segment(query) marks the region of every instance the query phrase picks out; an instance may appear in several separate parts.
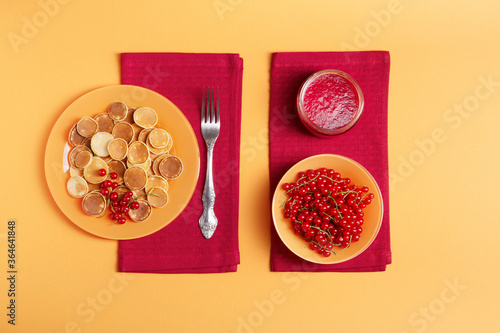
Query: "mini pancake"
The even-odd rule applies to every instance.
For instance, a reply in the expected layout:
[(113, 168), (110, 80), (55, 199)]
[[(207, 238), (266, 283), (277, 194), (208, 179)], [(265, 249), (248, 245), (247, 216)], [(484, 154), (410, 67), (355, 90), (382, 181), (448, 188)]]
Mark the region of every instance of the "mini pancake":
[(178, 157), (174, 156), (168, 156), (164, 158), (163, 158), (161, 162), (159, 164), (158, 168), (160, 175), (167, 179), (174, 179), (178, 178), (181, 174), (183, 170), (183, 166), (181, 161)]
[(71, 177), (70, 177), (67, 183), (67, 190), (70, 195), (75, 198), (81, 198), (85, 196), (88, 192), (89, 188), (87, 183), (83, 177), (79, 176), (73, 176)]
[(109, 156), (108, 145), (110, 141), (114, 139), (113, 135), (107, 132), (98, 132), (92, 137), (91, 142), (91, 146), (92, 150), (97, 156), (104, 157)]
[(106, 200), (104, 196), (100, 193), (98, 192), (90, 192), (83, 198), (82, 205), (84, 211), (88, 214), (94, 216), (98, 216), (105, 212), (106, 206)]
[(142, 168), (137, 166), (134, 166), (127, 169), (124, 174), (124, 182), (127, 187), (131, 190), (139, 190), (145, 187), (147, 180), (147, 175), (146, 171)]
[(148, 159), (145, 163), (141, 164), (134, 164), (129, 161), (131, 160), (127, 160), (127, 167), (129, 167), (129, 168), (133, 166), (140, 167), (146, 171), (148, 173), (151, 168), (151, 159)]
[(146, 198), (146, 193), (145, 189), (143, 189), (139, 190), (132, 191), (133, 193), (133, 197), (136, 198)]
[(147, 144), (148, 140), (148, 136), (149, 134), (153, 129), (154, 128), (149, 128), (147, 129), (142, 129), (139, 134), (137, 140), (138, 141), (140, 141), (146, 144)]
[(169, 185), (167, 181), (167, 180), (162, 177), (157, 175), (152, 175), (154, 176), (149, 176), (145, 187), (145, 191), (148, 193), (153, 187), (164, 189), (162, 190), (168, 191)]
[(75, 124), (71, 129), (69, 133), (68, 140), (69, 143), (74, 147), (75, 147), (82, 144), (82, 143), (85, 138), (78, 133), (77, 128), (77, 124)]
[(152, 212), (152, 208), (149, 202), (145, 200), (141, 199), (140, 199), (136, 201), (140, 204), (138, 209), (134, 209), (129, 211), (129, 216), (133, 221), (140, 222), (145, 221), (150, 216)]
[(146, 170), (148, 178), (151, 176), (155, 175), (151, 167), (147, 170)]
[(84, 139), (81, 144), (82, 145), (83, 145), (89, 148), (90, 150), (91, 148), (91, 137), (87, 138), (84, 138)]
[(133, 108), (129, 107), (128, 109), (127, 116), (122, 120), (120, 121), (126, 122), (132, 124), (134, 124), (133, 115), (134, 111), (135, 113), (136, 108)]
[(159, 165), (162, 160), (168, 156), (171, 156), (168, 154), (162, 154), (158, 156), (153, 162), (152, 168), (155, 175), (160, 175), (161, 177), (159, 170)]
[(125, 165), (122, 161), (112, 160), (108, 162), (107, 162), (110, 174), (114, 172), (115, 173), (117, 174), (117, 178), (111, 181), (117, 182), (119, 184), (123, 182), (123, 177), (126, 170), (127, 169)]
[(85, 150), (81, 151), (77, 154), (76, 155), (74, 159), (74, 167), (80, 169), (82, 169), (88, 166), (91, 162), (93, 155), (88, 151)]
[(152, 147), (157, 148), (163, 148), (167, 147), (168, 144), (171, 139), (171, 138), (168, 132), (163, 129), (159, 128), (155, 128), (149, 133), (148, 138), (149, 142)]
[(88, 151), (86, 152), (92, 153), (92, 151), (87, 147), (83, 145), (79, 145), (74, 148), (73, 148), (69, 154), (68, 158), (70, 165), (76, 168), (78, 168), (75, 164), (75, 159), (77, 155), (78, 154), (83, 151)]
[(134, 130), (130, 123), (123, 122), (119, 122), (113, 127), (112, 134), (114, 138), (120, 138), (124, 139), (127, 143), (131, 143), (133, 136), (134, 138)]
[(146, 162), (149, 158), (150, 157), (148, 147), (143, 143), (139, 141), (134, 141), (136, 142), (132, 142), (128, 148), (128, 152), (127, 157), (128, 161), (133, 164), (141, 164), (146, 163)]
[(77, 124), (76, 128), (79, 134), (84, 137), (91, 137), (97, 132), (98, 128), (98, 123), (93, 119), (89, 117), (83, 117)]
[(101, 188), (100, 184), (95, 184), (87, 183), (88, 185), (89, 190), (88, 191), (89, 193), (95, 191), (101, 192), (99, 191), (103, 188)]
[(108, 110), (108, 113), (111, 118), (116, 121), (120, 121), (124, 120), (127, 116), (128, 110), (128, 108), (126, 104), (122, 102), (116, 102), (112, 104), (111, 104)]
[(103, 113), (96, 115), (94, 118), (98, 124), (98, 132), (106, 132), (111, 133), (114, 126), (114, 122), (110, 115), (107, 113)]
[(161, 188), (155, 187), (154, 187), (149, 191), (147, 193), (147, 199), (151, 206), (155, 208), (159, 208), (163, 207), (168, 203), (168, 199), (169, 199), (167, 191)]
[(170, 140), (166, 147), (162, 148), (156, 148), (152, 146), (148, 139), (147, 143), (148, 149), (153, 153), (159, 155), (169, 153), (170, 150), (172, 146), (172, 140)]
[[(91, 163), (86, 167), (85, 167), (83, 172), (84, 176), (84, 177), (89, 183), (96, 184), (100, 183), (106, 179), (109, 168), (105, 161), (99, 157), (94, 156), (92, 159)], [(99, 176), (99, 173), (98, 173), (100, 169), (105, 169), (107, 174), (103, 176)]]
[(137, 125), (143, 128), (151, 128), (155, 126), (157, 124), (158, 120), (158, 116), (156, 112), (152, 109), (148, 107), (141, 107), (136, 110), (133, 115), (134, 121)]
[(70, 166), (69, 170), (70, 176), (82, 176), (83, 178), (83, 169), (78, 169), (73, 166)]
[(114, 139), (109, 142), (107, 147), (109, 154), (110, 157), (115, 160), (122, 160), (127, 156), (128, 150), (128, 146), (127, 141), (121, 138), (117, 138), (115, 139)]
[(131, 190), (125, 186), (120, 186), (118, 187), (112, 191), (118, 194), (118, 198), (117, 201), (119, 201), (124, 198), (127, 192)]
[(134, 138), (133, 136), (132, 141), (140, 141), (139, 139), (139, 135), (143, 128), (142, 128), (136, 124), (135, 123), (131, 123), (131, 125), (134, 131)]

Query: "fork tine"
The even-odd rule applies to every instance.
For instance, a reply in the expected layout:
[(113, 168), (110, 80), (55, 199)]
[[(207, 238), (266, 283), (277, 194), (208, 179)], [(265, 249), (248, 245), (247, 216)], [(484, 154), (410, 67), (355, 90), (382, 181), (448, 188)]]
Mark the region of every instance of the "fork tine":
[(219, 123), (220, 121), (220, 116), (219, 99), (219, 87), (217, 87), (217, 99), (216, 116), (216, 123)]
[(214, 90), (212, 87), (211, 92), (211, 100), (210, 117), (210, 123), (213, 123), (215, 120), (215, 107), (214, 94)]
[(201, 122), (204, 123), (205, 121), (205, 87), (203, 87), (202, 98), (201, 116)]

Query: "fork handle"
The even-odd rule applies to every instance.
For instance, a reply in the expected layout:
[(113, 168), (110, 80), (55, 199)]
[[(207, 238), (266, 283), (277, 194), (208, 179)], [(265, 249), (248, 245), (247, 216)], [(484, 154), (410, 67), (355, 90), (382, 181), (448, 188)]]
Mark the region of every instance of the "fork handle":
[(208, 239), (213, 235), (217, 226), (218, 221), (216, 217), (214, 212), (215, 196), (215, 192), (214, 188), (212, 167), (213, 153), (213, 146), (207, 148), (207, 168), (204, 189), (202, 197), (203, 207), (203, 212), (199, 220), (200, 229), (204, 237)]

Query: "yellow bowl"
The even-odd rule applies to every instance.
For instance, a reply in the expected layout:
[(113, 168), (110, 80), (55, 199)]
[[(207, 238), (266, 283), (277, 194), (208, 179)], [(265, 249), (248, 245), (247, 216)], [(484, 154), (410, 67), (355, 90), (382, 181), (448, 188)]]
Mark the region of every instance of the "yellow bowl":
[[(331, 264), (344, 262), (357, 256), (367, 249), (376, 237), (380, 229), (383, 215), (383, 204), (381, 192), (376, 182), (369, 172), (362, 166), (353, 160), (342, 156), (329, 154), (322, 154), (309, 157), (299, 162), (289, 169), (281, 179), (274, 193), (272, 203), (272, 214), (274, 225), (278, 234), (283, 242), (294, 254), (307, 261), (319, 264)], [(358, 186), (367, 186), (374, 197), (369, 205), (364, 210), (364, 218), (363, 231), (360, 236), (360, 240), (356, 242), (351, 243), (348, 248), (329, 257), (325, 257), (312, 250), (308, 246), (308, 242), (295, 234), (292, 226), (290, 220), (283, 216), (282, 200), (285, 196), (285, 192), (282, 188), (282, 184), (297, 181), (297, 173), (311, 169), (315, 170), (323, 167), (330, 168), (340, 173), (342, 177), (347, 177), (351, 179), (352, 183)]]

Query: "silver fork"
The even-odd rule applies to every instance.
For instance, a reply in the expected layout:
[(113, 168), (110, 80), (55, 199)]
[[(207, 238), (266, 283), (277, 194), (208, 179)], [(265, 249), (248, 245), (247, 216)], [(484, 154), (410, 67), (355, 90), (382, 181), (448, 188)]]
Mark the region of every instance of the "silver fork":
[(202, 197), (203, 205), (203, 212), (199, 220), (199, 225), (202, 233), (205, 238), (208, 239), (214, 234), (218, 221), (214, 213), (215, 193), (213, 179), (212, 165), (213, 157), (213, 150), (215, 143), (220, 131), (219, 89), (216, 87), (216, 96), (214, 96), (214, 89), (207, 89), (207, 96), (205, 96), (205, 88), (203, 88), (203, 96), (201, 112), (201, 132), (207, 147), (207, 163), (206, 178)]

